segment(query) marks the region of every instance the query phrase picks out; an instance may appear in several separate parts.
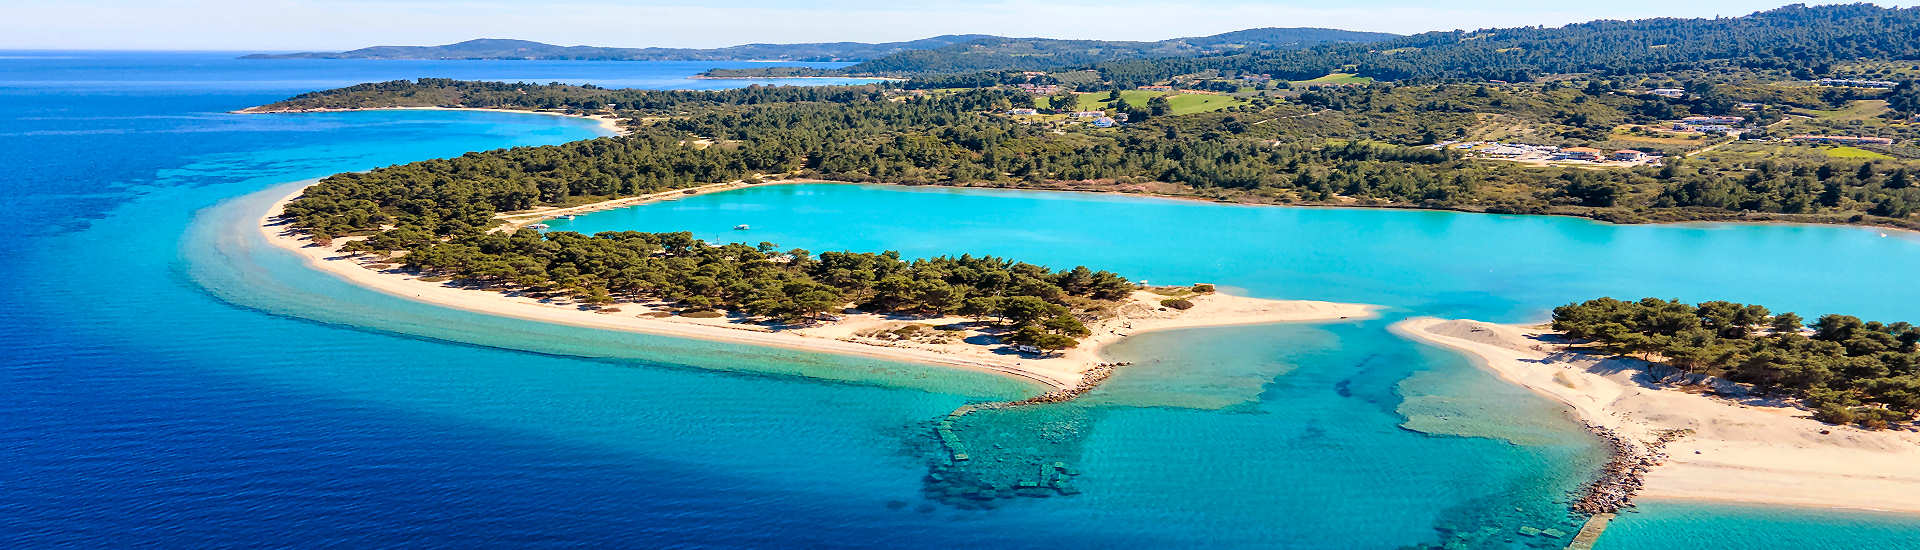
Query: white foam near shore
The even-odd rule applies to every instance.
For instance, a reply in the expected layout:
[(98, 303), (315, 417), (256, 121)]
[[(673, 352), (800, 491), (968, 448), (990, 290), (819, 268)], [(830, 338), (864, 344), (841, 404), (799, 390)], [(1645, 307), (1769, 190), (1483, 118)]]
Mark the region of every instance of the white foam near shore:
[[(845, 315), (841, 320), (808, 327), (777, 330), (739, 319), (665, 316), (660, 304), (620, 303), (604, 308), (583, 308), (577, 303), (541, 299), (426, 280), (397, 270), (368, 267), (381, 264), (378, 259), (342, 254), (338, 249), (350, 239), (337, 239), (329, 246), (318, 245), (276, 220), (287, 203), (300, 195), (305, 186), (276, 201), (260, 220), (261, 229), (270, 244), (301, 254), (310, 266), (350, 282), (392, 295), (461, 310), (567, 325), (810, 351), (982, 370), (1025, 379), (1056, 389), (1076, 387), (1089, 369), (1100, 363), (1100, 349), (1129, 335), (1152, 331), (1196, 327), (1294, 322), (1318, 322), (1374, 317), (1377, 306), (1313, 301), (1259, 299), (1214, 293), (1190, 297), (1194, 307), (1185, 311), (1158, 306), (1161, 296), (1140, 290), (1110, 318), (1088, 324), (1092, 334), (1077, 347), (1046, 357), (1010, 353), (1001, 347), (964, 343), (885, 342), (859, 336), (862, 332), (899, 325), (901, 320), (870, 314)], [(675, 191), (621, 200), (624, 207), (685, 193)], [(915, 319), (913, 323), (939, 326), (969, 321), (961, 318)], [(554, 212), (544, 211), (518, 222), (554, 216)]]
[(1566, 351), (1543, 330), (1473, 321), (1417, 318), (1394, 324), (1395, 333), (1464, 353), (1508, 382), (1516, 383), (1568, 405), (1583, 420), (1641, 442), (1653, 441), (1664, 430), (1692, 430), (1664, 447), (1668, 459), (1647, 473), (1639, 494), (1642, 498), (1694, 500), (1920, 513), (1920, 433), (1904, 430), (1873, 431), (1822, 423), (1809, 418), (1809, 412), (1784, 401), (1753, 396), (1738, 397), (1739, 387), (1722, 381), (1713, 386), (1719, 396), (1707, 395), (1708, 385), (1672, 386), (1653, 373), (1665, 368), (1639, 361)]

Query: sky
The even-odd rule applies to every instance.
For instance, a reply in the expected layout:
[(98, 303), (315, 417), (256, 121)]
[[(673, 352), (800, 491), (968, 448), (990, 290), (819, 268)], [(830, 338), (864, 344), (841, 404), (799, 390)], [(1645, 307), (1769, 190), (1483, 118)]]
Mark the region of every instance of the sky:
[[(900, 41), (944, 34), (985, 34), (1119, 40), (1151, 40), (1204, 35), (1256, 27), (1324, 27), (1409, 34), (1422, 31), (1561, 24), (1599, 19), (1735, 16), (1777, 7), (1789, 0), (1616, 0), (1581, 2), (1536, 2), (1401, 0), (1348, 1), (1328, 0), (1065, 0), (1061, 1), (951, 0), (833, 0), (788, 3), (764, 0), (644, 1), (584, 0), (444, 0), (0, 0), (0, 49), (108, 49), (269, 51), (342, 50), (374, 45), (434, 45), (476, 38), (515, 38), (559, 44), (628, 47), (717, 47), (755, 42)], [(1883, 5), (1913, 6), (1913, 2), (1879, 2)]]

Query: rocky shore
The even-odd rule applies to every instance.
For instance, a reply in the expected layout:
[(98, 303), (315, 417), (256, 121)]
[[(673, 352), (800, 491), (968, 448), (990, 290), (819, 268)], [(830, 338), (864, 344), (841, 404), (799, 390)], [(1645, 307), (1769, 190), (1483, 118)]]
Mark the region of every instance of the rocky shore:
[(1570, 507), (1574, 512), (1585, 515), (1611, 514), (1632, 506), (1632, 500), (1643, 486), (1646, 473), (1666, 461), (1667, 456), (1663, 449), (1667, 444), (1693, 433), (1690, 429), (1661, 430), (1652, 442), (1641, 442), (1603, 426), (1587, 423), (1586, 428), (1612, 446), (1611, 458), (1597, 478), (1591, 482)]

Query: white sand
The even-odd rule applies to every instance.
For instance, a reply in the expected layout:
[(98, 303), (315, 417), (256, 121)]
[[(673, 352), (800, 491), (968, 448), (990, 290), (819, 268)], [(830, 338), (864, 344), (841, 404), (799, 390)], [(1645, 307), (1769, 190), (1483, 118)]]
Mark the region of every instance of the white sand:
[[(1562, 351), (1544, 331), (1489, 323), (1419, 318), (1395, 324), (1396, 333), (1463, 352), (1501, 377), (1569, 405), (1582, 419), (1643, 441), (1651, 441), (1654, 431), (1691, 428), (1695, 433), (1674, 441), (1664, 449), (1671, 457), (1646, 475), (1642, 498), (1698, 500), (1920, 513), (1920, 433), (1903, 430), (1873, 431), (1822, 423), (1809, 418), (1809, 411), (1781, 401), (1748, 396), (1738, 384), (1712, 380), (1684, 386), (1667, 383), (1657, 373), (1671, 373), (1671, 369), (1638, 361)], [(1708, 388), (1721, 395), (1704, 395)]]
[[(910, 323), (940, 325), (965, 321), (959, 318), (899, 320), (868, 314), (850, 315), (839, 321), (812, 327), (775, 331), (760, 325), (723, 318), (649, 317), (661, 304), (613, 303), (616, 313), (596, 312), (571, 303), (546, 302), (489, 290), (465, 289), (422, 280), (408, 274), (367, 268), (370, 261), (341, 255), (337, 249), (350, 239), (336, 239), (331, 246), (320, 246), (274, 222), (286, 203), (300, 195), (298, 190), (277, 201), (261, 219), (261, 229), (271, 244), (302, 254), (313, 267), (354, 283), (389, 294), (446, 307), (501, 316), (586, 327), (848, 355), (981, 370), (1026, 379), (1058, 389), (1076, 386), (1087, 370), (1100, 363), (1099, 349), (1128, 335), (1158, 330), (1208, 326), (1327, 321), (1374, 316), (1376, 306), (1310, 301), (1263, 300), (1215, 293), (1191, 298), (1196, 307), (1183, 311), (1159, 307), (1161, 296), (1141, 291), (1113, 317), (1089, 325), (1094, 334), (1079, 346), (1045, 359), (1010, 353), (1002, 347), (956, 342), (943, 344), (887, 341), (855, 335), (867, 329), (890, 328)], [(556, 210), (517, 214), (511, 219), (521, 224), (558, 215)], [(676, 191), (620, 201), (628, 205), (685, 194)], [(703, 191), (719, 190), (733, 183), (702, 187)], [(963, 332), (961, 338), (978, 332)]]

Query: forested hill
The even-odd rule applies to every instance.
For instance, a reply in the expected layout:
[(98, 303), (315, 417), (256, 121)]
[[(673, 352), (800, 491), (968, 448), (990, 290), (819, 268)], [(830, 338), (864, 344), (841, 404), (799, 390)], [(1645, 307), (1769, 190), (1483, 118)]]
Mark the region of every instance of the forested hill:
[[(1155, 42), (1014, 38), (974, 34), (938, 36), (910, 41), (878, 43), (842, 42), (783, 44), (758, 43), (711, 49), (562, 46), (522, 40), (479, 39), (437, 46), (377, 46), (341, 52), (314, 52), (246, 55), (249, 59), (495, 59), (582, 60), (702, 60), (879, 61), (907, 52), (940, 51), (933, 57), (910, 57), (885, 63), (889, 66), (907, 66), (926, 62), (913, 59), (940, 59), (940, 71), (969, 70), (1031, 65), (1043, 68), (1066, 64), (1088, 64), (1112, 59), (1220, 54), (1250, 48), (1295, 48), (1333, 42), (1366, 42), (1395, 37), (1391, 34), (1314, 28), (1258, 28), (1207, 36), (1178, 38)], [(1022, 60), (1032, 56), (1032, 64)]]
[[(1120, 128), (1035, 124), (1005, 114), (1011, 109), (1039, 107), (1033, 95), (1001, 87), (925, 94), (877, 85), (837, 87), (754, 87), (723, 91), (613, 90), (584, 86), (422, 80), (378, 83), (307, 94), (261, 108), (265, 111), (432, 105), (608, 112), (633, 120), (634, 136), (621, 139), (637, 152), (603, 157), (605, 141), (580, 142), (539, 151), (572, 151), (578, 158), (531, 163), (557, 174), (515, 176), (515, 187), (528, 186), (519, 199), (494, 206), (501, 211), (567, 201), (575, 195), (624, 195), (767, 174), (786, 174), (846, 181), (1141, 191), (1260, 203), (1407, 206), (1489, 212), (1579, 215), (1621, 222), (1760, 219), (1920, 228), (1920, 191), (1910, 162), (1864, 159), (1716, 161), (1675, 157), (1663, 165), (1609, 170), (1472, 161), (1447, 151), (1398, 145), (1433, 141), (1438, 130), (1465, 129), (1485, 114), (1525, 124), (1555, 139), (1603, 139), (1615, 128), (1666, 102), (1584, 86), (1544, 86), (1539, 90), (1512, 90), (1475, 84), (1349, 87), (1302, 94), (1296, 103), (1257, 98), (1228, 112), (1181, 114), (1115, 104), (1110, 109), (1141, 115)], [(309, 226), (328, 231), (361, 230), (376, 217), (355, 211)], [(639, 153), (695, 156), (699, 161), (633, 166)]]
[(1645, 73), (1687, 69), (1719, 63), (1759, 68), (1813, 68), (1827, 62), (1857, 59), (1914, 59), (1920, 54), (1920, 8), (1897, 9), (1861, 4), (1810, 7), (1798, 4), (1733, 18), (1697, 19), (1659, 18), (1627, 21), (1605, 20), (1550, 28), (1532, 27), (1424, 33), (1361, 45), (1337, 44), (1298, 50), (1258, 50), (1229, 55), (1106, 62), (1098, 67), (1108, 79), (1120, 84), (1144, 83), (1207, 69), (1238, 70), (1304, 79), (1335, 72), (1348, 72), (1383, 80), (1432, 79), (1490, 79), (1525, 82), (1541, 75), (1591, 72), (1614, 73)]
[(665, 48), (628, 48), (585, 46), (561, 46), (525, 40), (497, 39), (478, 39), (437, 46), (377, 46), (341, 52), (310, 52), (279, 54), (253, 54), (242, 57), (248, 59), (505, 59), (528, 60), (755, 60), (810, 61), (855, 61), (871, 59), (902, 51), (934, 48), (991, 37), (984, 35), (944, 35), (911, 41), (878, 43), (842, 42), (786, 44), (757, 43), (710, 49)]
[(1136, 42), (989, 37), (932, 49), (905, 51), (848, 67), (845, 72), (855, 74), (945, 73), (1000, 69), (1011, 70), (1038, 70), (1068, 66), (1079, 66), (1117, 59), (1152, 58), (1213, 55), (1248, 50), (1290, 50), (1332, 43), (1365, 44), (1392, 38), (1392, 34), (1317, 28), (1259, 28), (1194, 38), (1179, 38), (1155, 42)]
[[(1819, 70), (1821, 64), (1848, 59), (1920, 59), (1920, 8), (1885, 8), (1870, 4), (1808, 6), (1797, 4), (1738, 17), (1706, 19), (1658, 18), (1626, 21), (1605, 20), (1554, 27), (1531, 27), (1431, 32), (1392, 38), (1319, 33), (1325, 29), (1258, 29), (1208, 37), (1146, 44), (1108, 43), (1110, 49), (1097, 51), (1080, 41), (1035, 41), (999, 44), (994, 37), (929, 49), (905, 51), (838, 70), (807, 72), (813, 75), (917, 75), (1093, 67), (1112, 85), (1134, 86), (1210, 70), (1271, 74), (1281, 78), (1303, 80), (1338, 72), (1390, 81), (1451, 79), (1528, 81), (1544, 75), (1579, 73), (1650, 73), (1718, 66)], [(714, 71), (714, 76), (754, 76), (740, 71)]]

